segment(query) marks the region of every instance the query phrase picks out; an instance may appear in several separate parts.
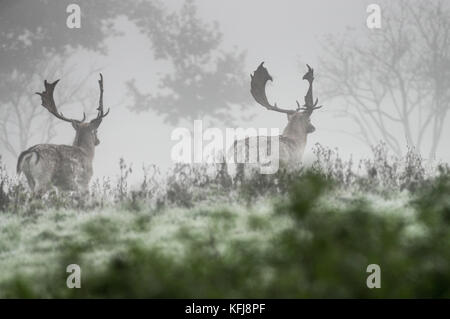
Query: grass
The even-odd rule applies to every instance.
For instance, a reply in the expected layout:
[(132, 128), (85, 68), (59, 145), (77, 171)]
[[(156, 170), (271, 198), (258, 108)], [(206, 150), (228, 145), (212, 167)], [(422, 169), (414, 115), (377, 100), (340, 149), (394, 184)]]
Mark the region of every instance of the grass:
[[(115, 185), (108, 180), (93, 182), (91, 194), (83, 199), (69, 194), (52, 194), (42, 199), (34, 199), (3, 171), (0, 207), (0, 298), (97, 298), (101, 297), (154, 298), (450, 298), (450, 174), (447, 166), (425, 167), (420, 158), (411, 152), (403, 159), (389, 157), (383, 146), (374, 148), (374, 159), (361, 161), (355, 168), (352, 163), (340, 160), (337, 152), (316, 146), (317, 161), (310, 168), (293, 173), (280, 172), (271, 176), (256, 176), (252, 179), (230, 181), (221, 166), (211, 173), (204, 167), (178, 166), (166, 176), (159, 176), (156, 168), (145, 168), (144, 181), (138, 190), (129, 190), (127, 180), (129, 166), (121, 160), (119, 179)], [(66, 267), (70, 264), (79, 264), (82, 270), (82, 289), (68, 289)], [(381, 289), (369, 289), (366, 285), (368, 264), (378, 264), (381, 268)]]

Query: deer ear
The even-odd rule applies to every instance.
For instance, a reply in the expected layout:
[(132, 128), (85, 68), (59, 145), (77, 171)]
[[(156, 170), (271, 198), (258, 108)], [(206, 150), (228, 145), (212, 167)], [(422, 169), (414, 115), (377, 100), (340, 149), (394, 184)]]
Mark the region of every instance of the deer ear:
[(287, 113), (287, 116), (288, 122), (291, 121), (291, 120), (294, 115), (295, 114), (291, 113), (293, 114)]
[(79, 126), (79, 124), (77, 122), (73, 121), (71, 123), (74, 129), (77, 130), (78, 130)]
[(101, 123), (102, 121), (101, 117), (100, 119), (93, 119), (90, 123), (90, 127), (94, 129), (97, 129)]

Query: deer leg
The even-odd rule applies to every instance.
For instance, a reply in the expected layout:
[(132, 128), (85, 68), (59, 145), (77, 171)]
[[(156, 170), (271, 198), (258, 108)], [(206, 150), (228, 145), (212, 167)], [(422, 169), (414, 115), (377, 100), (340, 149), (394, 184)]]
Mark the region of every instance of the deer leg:
[(82, 174), (77, 174), (74, 180), (74, 188), (79, 194), (83, 194), (88, 192), (89, 190), (89, 180), (83, 171)]
[(88, 184), (81, 184), (78, 189), (79, 192), (81, 196), (85, 196), (89, 194), (89, 189)]
[(36, 185), (36, 184), (33, 178), (31, 177), (33, 176), (26, 175), (27, 182), (29, 187), (32, 193), (33, 192), (34, 192)]
[(51, 185), (50, 182), (40, 181), (35, 185), (34, 190), (34, 194), (40, 197), (41, 196), (42, 196), (49, 190)]

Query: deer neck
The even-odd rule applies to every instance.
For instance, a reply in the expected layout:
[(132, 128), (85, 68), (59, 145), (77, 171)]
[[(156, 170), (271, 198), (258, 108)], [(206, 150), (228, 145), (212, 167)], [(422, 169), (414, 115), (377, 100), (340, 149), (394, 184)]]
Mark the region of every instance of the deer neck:
[(95, 153), (95, 143), (90, 135), (91, 134), (77, 132), (73, 145), (74, 147), (78, 147), (82, 149), (85, 152), (89, 159), (93, 160)]
[(304, 149), (306, 145), (307, 139), (307, 133), (305, 128), (301, 126), (295, 124), (291, 122), (289, 122), (282, 134), (282, 136), (290, 140), (295, 147), (299, 152), (303, 152)]

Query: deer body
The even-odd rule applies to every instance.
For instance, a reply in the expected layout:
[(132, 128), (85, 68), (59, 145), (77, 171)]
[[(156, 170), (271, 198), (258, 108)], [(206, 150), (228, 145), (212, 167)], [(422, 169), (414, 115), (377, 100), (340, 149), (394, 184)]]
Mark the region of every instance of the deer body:
[[(313, 70), (308, 65), (308, 72), (304, 75), (303, 79), (308, 81), (309, 85), (308, 91), (305, 97), (305, 103), (303, 107), (297, 102), (297, 110), (287, 110), (279, 108), (276, 104), (272, 105), (269, 103), (265, 92), (265, 87), (268, 80), (272, 81), (272, 78), (262, 63), (260, 65), (251, 77), (251, 93), (256, 101), (267, 109), (287, 114), (288, 123), (283, 131), (282, 135), (276, 137), (270, 136), (258, 136), (236, 141), (229, 153), (228, 158), (234, 155), (234, 163), (238, 157), (245, 158), (245, 164), (246, 171), (252, 172), (261, 165), (270, 165), (270, 163), (261, 163), (259, 158), (257, 158), (257, 163), (252, 163), (250, 154), (267, 154), (271, 152), (273, 146), (278, 147), (278, 157), (274, 160), (278, 160), (279, 167), (286, 168), (295, 168), (300, 165), (307, 142), (307, 135), (315, 131), (315, 127), (311, 124), (310, 117), (313, 111), (321, 107), (316, 106), (319, 101), (313, 102), (312, 91), (312, 83), (314, 79)], [(234, 175), (235, 168), (232, 164), (230, 174)], [(275, 137), (278, 139), (277, 143), (273, 141)], [(249, 174), (244, 171), (245, 176)]]
[(92, 165), (95, 152), (95, 148), (99, 143), (97, 135), (97, 129), (101, 122), (102, 118), (106, 116), (109, 111), (104, 115), (102, 98), (103, 90), (103, 82), (102, 76), (99, 82), (101, 92), (97, 118), (88, 123), (83, 123), (84, 119), (81, 121), (66, 119), (62, 114), (57, 112), (55, 104), (53, 100), (53, 91), (58, 81), (50, 84), (45, 81), (45, 86), (46, 90), (40, 94), (42, 98), (42, 105), (46, 108), (54, 115), (60, 119), (71, 123), (76, 132), (76, 136), (72, 146), (68, 145), (40, 144), (36, 145), (21, 153), (18, 160), (17, 167), (17, 173), (19, 174), (23, 172), (30, 188), (33, 192), (42, 194), (52, 187), (65, 191), (87, 191), (90, 180), (93, 174), (93, 167)]
[(53, 186), (65, 191), (80, 190), (86, 190), (93, 173), (92, 162), (81, 148), (72, 146), (64, 145), (41, 144), (32, 147), (21, 154), (19, 158), (17, 171), (19, 174), (23, 172), (31, 189), (36, 192), (44, 192)]

